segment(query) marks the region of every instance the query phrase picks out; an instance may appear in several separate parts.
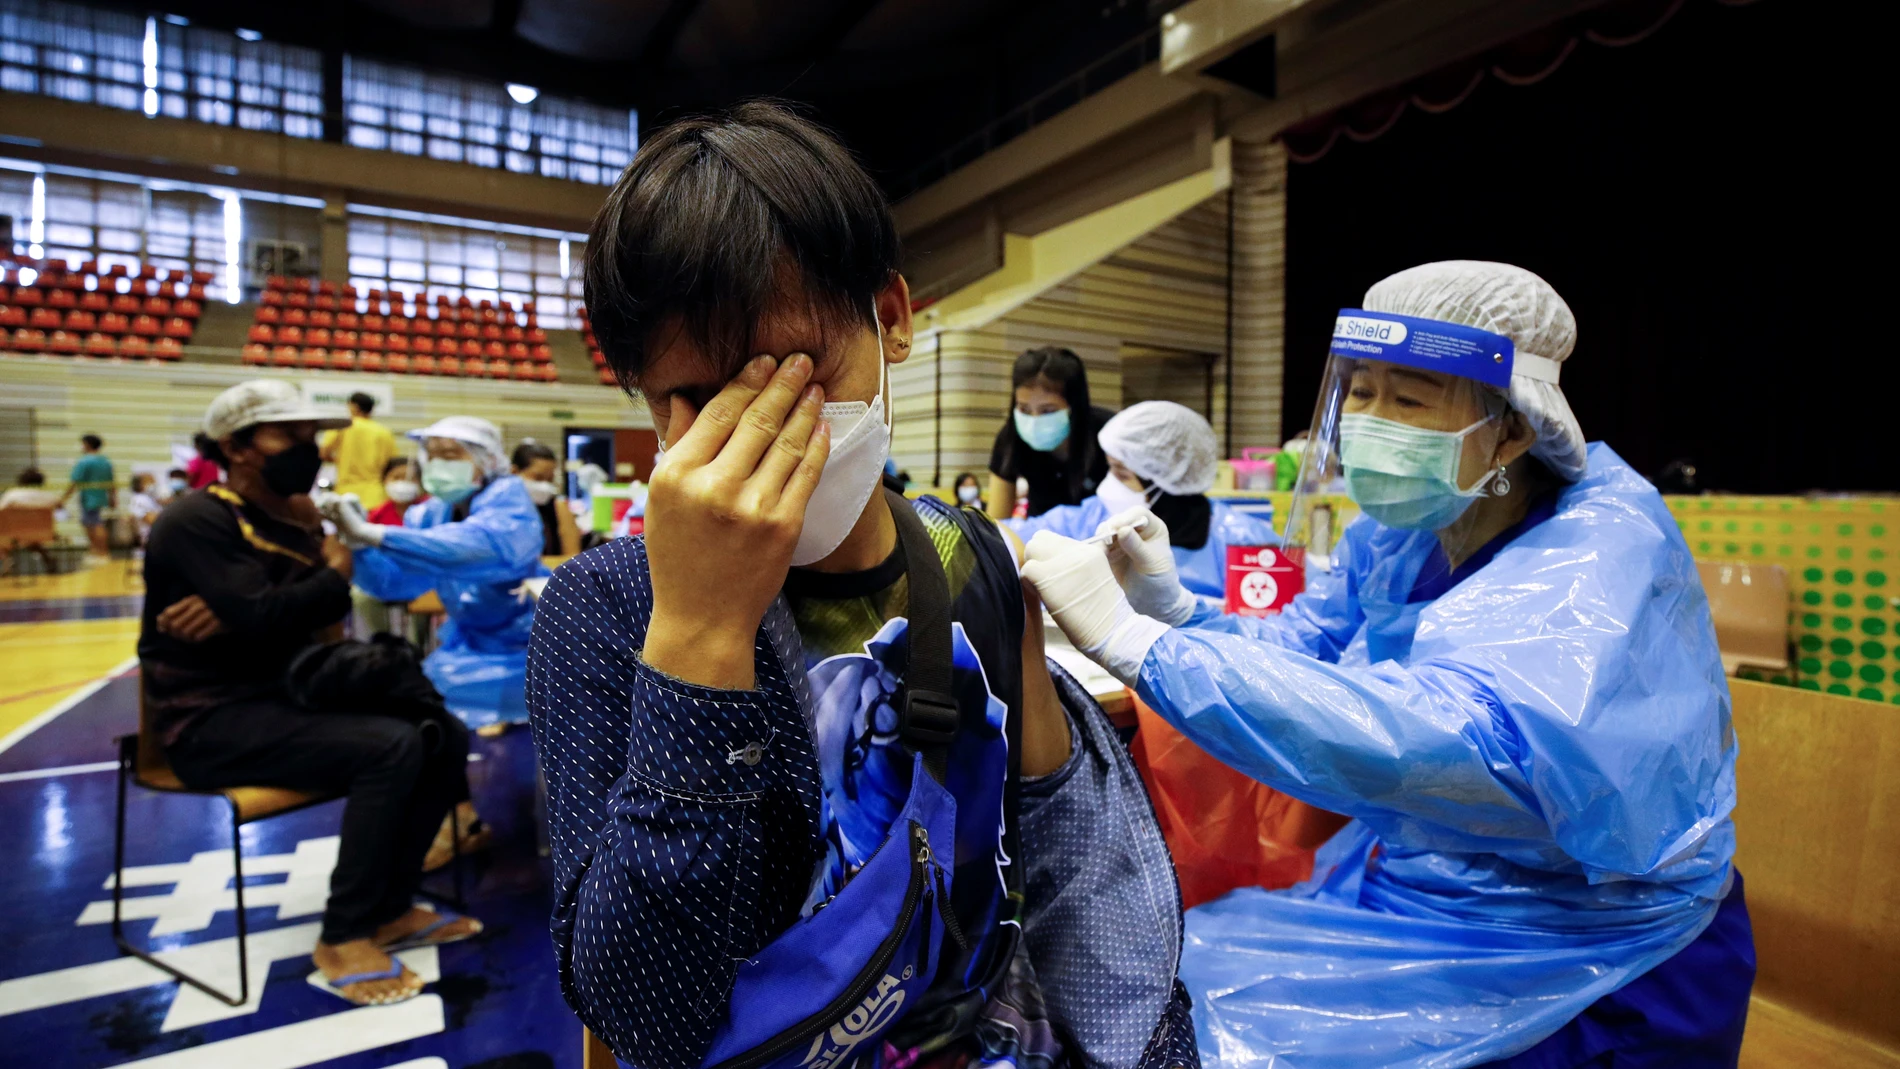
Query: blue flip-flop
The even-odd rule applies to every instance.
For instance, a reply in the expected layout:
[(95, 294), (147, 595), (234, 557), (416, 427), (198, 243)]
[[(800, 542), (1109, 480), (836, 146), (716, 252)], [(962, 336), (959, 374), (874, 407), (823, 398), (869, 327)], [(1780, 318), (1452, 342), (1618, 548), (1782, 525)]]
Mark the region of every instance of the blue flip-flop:
[(405, 950), (428, 946), (440, 946), (452, 944), (480, 934), (481, 928), (445, 939), (429, 939), (432, 934), (453, 923), (465, 919), (462, 915), (448, 911), (437, 911), (437, 919), (426, 926), (392, 943), (380, 945), (380, 949), (392, 954)]
[(420, 992), (411, 992), (400, 997), (379, 1002), (364, 1003), (348, 998), (341, 989), (358, 983), (397, 979), (403, 975), (406, 966), (400, 960), (394, 960), (388, 969), (349, 974), (332, 980), (324, 976), (320, 969), (312, 973), (309, 979), (311, 984), (336, 996), (353, 1005), (364, 1006), (387, 1005), (407, 1000)]

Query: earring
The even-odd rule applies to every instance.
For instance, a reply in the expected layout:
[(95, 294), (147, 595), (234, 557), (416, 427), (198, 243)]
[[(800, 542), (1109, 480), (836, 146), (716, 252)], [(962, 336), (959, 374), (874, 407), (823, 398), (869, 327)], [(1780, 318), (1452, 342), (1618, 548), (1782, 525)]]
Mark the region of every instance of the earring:
[(899, 349), (908, 349), (911, 344), (910, 340), (906, 338), (897, 338), (892, 341), (892, 346)]
[(1492, 496), (1501, 497), (1508, 495), (1511, 489), (1511, 484), (1506, 474), (1506, 469), (1504, 464), (1500, 462), (1497, 469), (1497, 473), (1492, 486)]

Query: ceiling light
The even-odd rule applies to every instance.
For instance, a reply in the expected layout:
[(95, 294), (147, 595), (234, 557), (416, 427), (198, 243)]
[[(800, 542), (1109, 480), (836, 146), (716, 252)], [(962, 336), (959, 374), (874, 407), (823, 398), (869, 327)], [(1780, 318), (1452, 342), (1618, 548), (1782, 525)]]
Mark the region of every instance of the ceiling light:
[(534, 87), (517, 83), (506, 83), (506, 89), (510, 97), (517, 103), (523, 105), (531, 104), (539, 96), (539, 91)]
[(263, 38), (263, 34), (259, 31), (253, 29), (239, 28), (235, 30), (236, 36), (242, 40), (249, 42), (254, 42), (259, 41)]

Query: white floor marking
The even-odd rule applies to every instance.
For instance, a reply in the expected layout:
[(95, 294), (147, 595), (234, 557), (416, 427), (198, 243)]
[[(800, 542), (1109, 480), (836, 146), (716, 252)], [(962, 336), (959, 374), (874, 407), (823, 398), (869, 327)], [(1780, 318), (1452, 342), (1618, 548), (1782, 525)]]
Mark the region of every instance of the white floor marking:
[[(157, 919), (149, 933), (152, 937), (205, 930), (217, 913), (235, 910), (232, 851), (223, 848), (195, 853), (189, 862), (126, 867), (125, 887), (173, 885), (169, 894), (126, 896), (121, 915), (128, 919)], [(277, 921), (321, 913), (328, 895), (330, 874), (336, 863), (339, 836), (301, 840), (292, 853), (246, 856), (243, 865), (246, 877), (283, 874), (285, 881), (245, 885), (246, 908), (275, 906)], [(83, 926), (110, 923), (112, 907), (110, 898), (87, 903), (76, 923)], [(113, 881), (109, 875), (103, 884), (109, 892)]]
[(445, 1016), (441, 996), (427, 994), (390, 1006), (357, 1008), (123, 1064), (117, 1069), (296, 1069), (445, 1031)]
[(138, 658), (133, 656), (115, 666), (104, 675), (20, 726), (0, 740), (0, 754), (4, 752), (23, 739), (94, 694), (114, 679), (126, 673), (138, 665)]
[[(170, 975), (130, 956), (0, 982), (0, 1017), (175, 982)], [(251, 934), (248, 938), (250, 986), (248, 1003), (232, 1007), (188, 985), (179, 984), (160, 1031), (167, 1032), (257, 1012), (271, 966), (278, 961), (309, 958), (321, 926), (314, 922)], [(234, 936), (159, 953), (162, 959), (222, 990), (234, 993), (238, 987)], [(440, 979), (439, 950), (435, 947), (419, 947), (396, 956), (428, 984)]]
[(62, 776), (111, 771), (118, 768), (118, 762), (113, 761), (64, 766), (5, 773), (0, 773), (0, 783), (4, 783), (58, 777)]

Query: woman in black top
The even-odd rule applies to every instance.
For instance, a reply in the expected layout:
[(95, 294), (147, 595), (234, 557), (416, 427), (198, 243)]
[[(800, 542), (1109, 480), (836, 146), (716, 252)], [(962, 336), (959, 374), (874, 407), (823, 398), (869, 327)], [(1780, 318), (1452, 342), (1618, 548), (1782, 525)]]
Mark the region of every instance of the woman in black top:
[(1107, 460), (1096, 442), (1096, 430), (1114, 413), (1090, 404), (1085, 366), (1070, 349), (1051, 346), (1028, 350), (1017, 359), (1012, 374), (1013, 400), (1011, 416), (999, 431), (992, 450), (990, 491), (987, 497), (988, 515), (999, 519), (1011, 516), (1018, 500), (1017, 478), (1028, 482), (1028, 515), (1035, 516), (1057, 506), (1079, 504), (1093, 494), (1107, 472)]
[(511, 456), (511, 471), (522, 479), (543, 523), (543, 555), (569, 557), (580, 551), (581, 535), (561, 490), (566, 477), (559, 469), (557, 458), (550, 448), (531, 439), (526, 439), (516, 447)]

